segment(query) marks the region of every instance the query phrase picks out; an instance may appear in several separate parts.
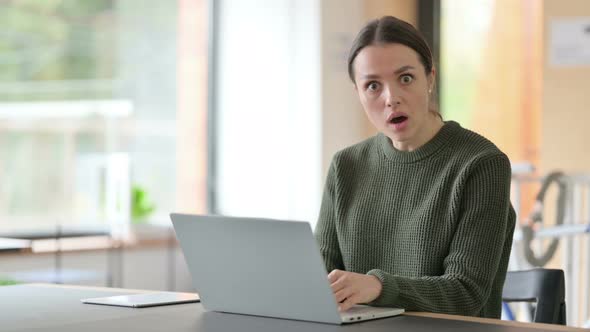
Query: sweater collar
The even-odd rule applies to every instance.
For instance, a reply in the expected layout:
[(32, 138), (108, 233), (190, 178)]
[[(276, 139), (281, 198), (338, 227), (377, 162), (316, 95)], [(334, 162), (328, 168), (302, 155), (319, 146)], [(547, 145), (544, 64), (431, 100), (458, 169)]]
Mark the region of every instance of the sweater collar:
[(394, 162), (405, 163), (410, 163), (418, 161), (427, 157), (438, 151), (445, 146), (462, 127), (455, 121), (445, 121), (443, 126), (431, 140), (416, 150), (409, 152), (396, 149), (389, 138), (382, 133), (378, 134), (382, 149), (387, 158)]

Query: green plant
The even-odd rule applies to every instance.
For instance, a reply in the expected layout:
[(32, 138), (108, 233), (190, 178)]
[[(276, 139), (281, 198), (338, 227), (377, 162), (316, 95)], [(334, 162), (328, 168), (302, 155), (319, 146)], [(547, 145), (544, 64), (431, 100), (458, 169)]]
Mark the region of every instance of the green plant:
[(0, 279), (0, 286), (3, 286), (14, 285), (18, 284), (18, 282), (14, 280), (8, 279)]
[(131, 215), (132, 223), (138, 224), (141, 223), (145, 223), (148, 216), (153, 213), (156, 208), (154, 204), (150, 202), (146, 190), (139, 186), (135, 185), (132, 187), (131, 198)]

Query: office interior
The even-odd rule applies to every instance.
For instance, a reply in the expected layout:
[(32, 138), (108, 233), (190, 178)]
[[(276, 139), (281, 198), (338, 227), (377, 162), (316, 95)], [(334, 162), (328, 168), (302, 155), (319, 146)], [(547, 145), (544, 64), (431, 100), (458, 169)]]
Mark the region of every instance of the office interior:
[[(346, 70), (347, 52), (358, 30), (369, 20), (389, 14), (408, 21), (420, 30), (433, 48), (437, 70), (436, 92), (441, 115), (490, 139), (509, 156), (512, 166), (512, 201), (518, 216), (509, 271), (539, 267), (565, 271), (567, 326), (590, 328), (590, 156), (588, 152), (590, 113), (590, 0), (149, 0), (25, 0), (0, 2), (0, 154), (0, 285), (47, 283), (190, 292), (195, 291), (168, 215), (173, 212), (300, 220), (316, 225), (324, 181), (333, 154), (376, 133), (361, 107)], [(502, 319), (532, 320), (530, 305), (510, 305)], [(520, 231), (536, 210), (544, 214), (530, 241)], [(524, 252), (527, 246), (540, 258), (554, 243), (558, 247), (547, 259), (531, 261)], [(538, 210), (537, 195), (553, 173), (558, 179), (550, 184)]]

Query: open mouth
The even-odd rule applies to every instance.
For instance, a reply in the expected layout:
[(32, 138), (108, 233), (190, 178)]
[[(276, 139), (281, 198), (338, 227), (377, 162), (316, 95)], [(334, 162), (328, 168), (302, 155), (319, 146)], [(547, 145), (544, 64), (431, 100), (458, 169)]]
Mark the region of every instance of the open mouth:
[(390, 123), (397, 124), (401, 123), (407, 120), (409, 118), (405, 116), (397, 116), (399, 117), (395, 117), (390, 120)]

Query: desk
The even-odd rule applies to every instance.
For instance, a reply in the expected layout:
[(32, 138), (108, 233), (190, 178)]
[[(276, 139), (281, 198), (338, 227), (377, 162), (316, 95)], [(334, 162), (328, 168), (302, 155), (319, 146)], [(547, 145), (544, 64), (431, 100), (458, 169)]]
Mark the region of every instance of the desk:
[(78, 237), (99, 236), (110, 236), (110, 232), (107, 226), (77, 226), (72, 226), (39, 227), (38, 228), (6, 231), (0, 232), (0, 237), (25, 239), (32, 240), (66, 238)]
[[(30, 229), (16, 229), (0, 231), (0, 258), (7, 258), (8, 265), (0, 264), (0, 276), (21, 282), (38, 282), (68, 284), (72, 283), (76, 284), (90, 282), (94, 284), (101, 283), (109, 287), (124, 287), (124, 281), (132, 282), (142, 277), (133, 270), (127, 270), (125, 260), (151, 250), (157, 251), (158, 257), (154, 262), (160, 264), (158, 281), (143, 283), (145, 287), (171, 290), (184, 289), (190, 284), (184, 261), (176, 243), (175, 234), (170, 226), (147, 225), (132, 225), (126, 237), (112, 238), (104, 227), (65, 227), (60, 230), (56, 228)], [(14, 237), (2, 242), (3, 235)], [(83, 256), (89, 257), (88, 264), (82, 260)], [(16, 249), (26, 244), (27, 249)], [(106, 261), (106, 266), (102, 258), (103, 254)], [(22, 264), (17, 263), (22, 257)], [(150, 268), (144, 264), (145, 270)], [(20, 238), (28, 240), (15, 240)]]
[(98, 331), (139, 331), (143, 332), (156, 331), (228, 332), (233, 331), (278, 331), (282, 332), (299, 331), (312, 331), (316, 332), (331, 331), (379, 332), (384, 331), (463, 331), (486, 332), (498, 331), (509, 332), (571, 331), (583, 330), (553, 325), (523, 323), (445, 315), (410, 313), (401, 316), (339, 326), (335, 325), (213, 312), (205, 311), (200, 303), (195, 303), (138, 309), (118, 307), (81, 304), (80, 299), (84, 298), (137, 293), (141, 291), (105, 288), (35, 284), (0, 287), (0, 327), (3, 332), (14, 331)]
[(27, 240), (10, 238), (6, 238), (0, 237), (0, 252), (31, 252), (31, 241)]

